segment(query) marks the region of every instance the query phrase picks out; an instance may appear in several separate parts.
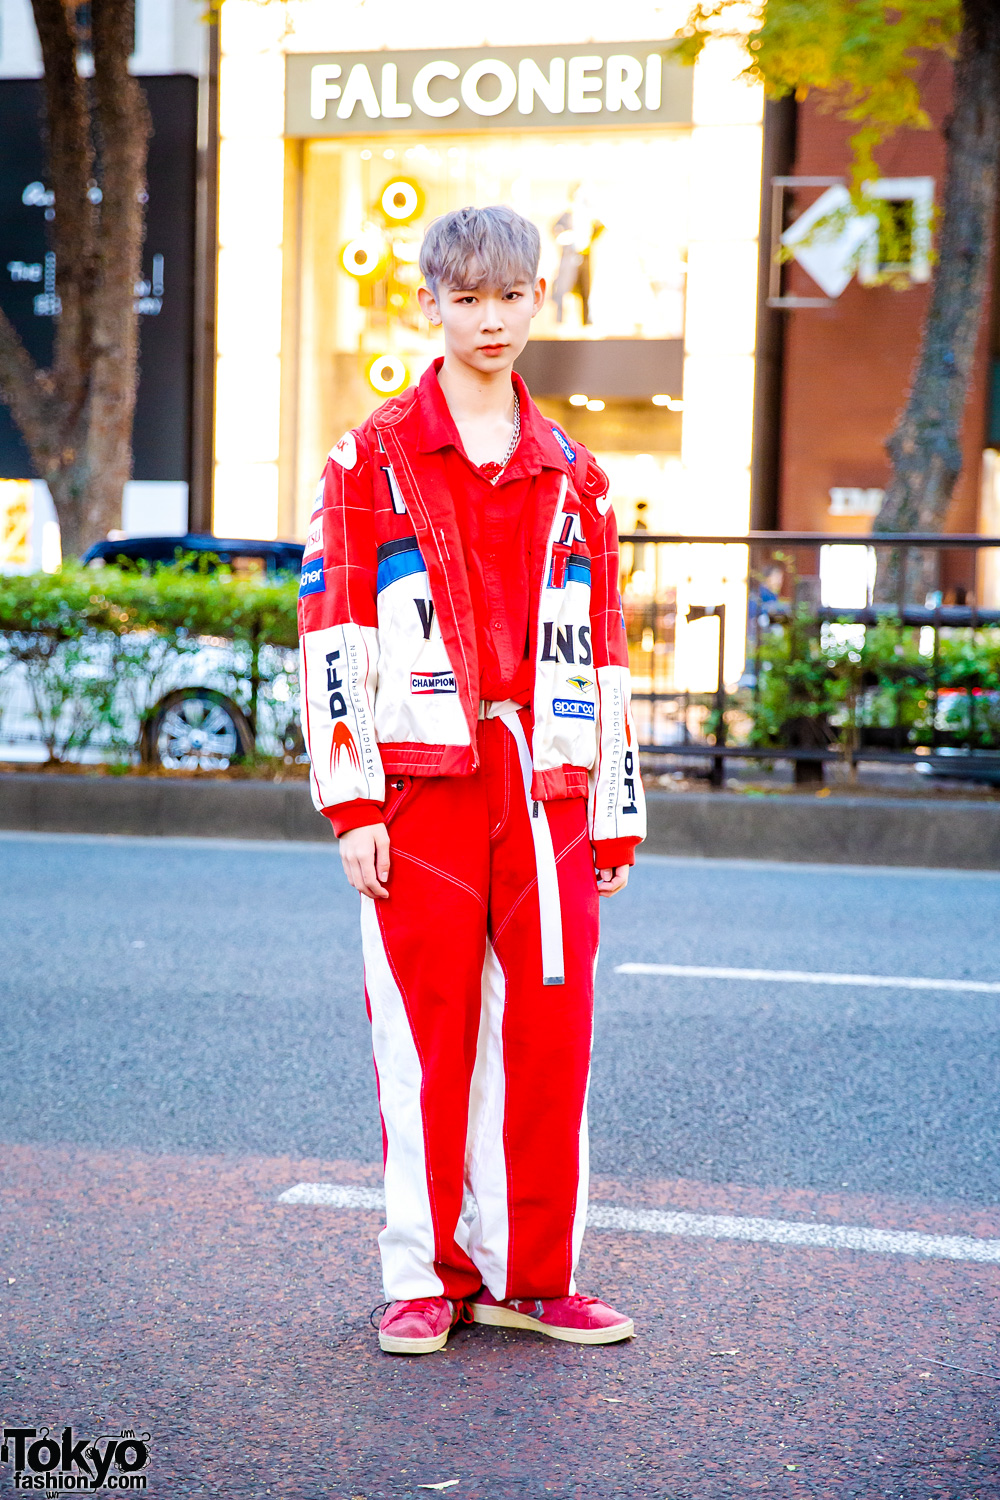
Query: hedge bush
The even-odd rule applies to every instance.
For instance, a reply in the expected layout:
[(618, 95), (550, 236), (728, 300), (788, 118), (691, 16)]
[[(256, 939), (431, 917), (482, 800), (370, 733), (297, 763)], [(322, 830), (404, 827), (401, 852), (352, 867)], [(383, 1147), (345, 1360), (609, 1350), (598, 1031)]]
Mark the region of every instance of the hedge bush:
[(298, 689), (285, 654), (297, 646), (296, 579), (241, 578), (226, 570), (192, 569), (181, 561), (143, 571), (113, 567), (86, 568), (70, 563), (54, 574), (0, 575), (0, 709), (11, 667), (22, 667), (33, 715), (51, 761), (73, 757), (99, 736), (112, 757), (131, 758), (135, 750), (133, 720), (146, 725), (178, 656), (201, 649), (206, 642), (232, 645), (233, 665), (229, 690), (255, 727), (263, 708), (281, 739), (294, 725)]
[(905, 627), (891, 617), (864, 628), (847, 623), (823, 625), (803, 606), (785, 622), (762, 630), (757, 649), (757, 686), (744, 707), (751, 721), (748, 743), (762, 745), (839, 743), (847, 750), (857, 747), (866, 731), (893, 730), (904, 747), (929, 744), (933, 732), (935, 676), (939, 693), (961, 693), (939, 708), (938, 727), (944, 738), (982, 748), (1000, 746), (1000, 630), (945, 627), (939, 631), (936, 663), (930, 649), (921, 649), (922, 631), (917, 627)]

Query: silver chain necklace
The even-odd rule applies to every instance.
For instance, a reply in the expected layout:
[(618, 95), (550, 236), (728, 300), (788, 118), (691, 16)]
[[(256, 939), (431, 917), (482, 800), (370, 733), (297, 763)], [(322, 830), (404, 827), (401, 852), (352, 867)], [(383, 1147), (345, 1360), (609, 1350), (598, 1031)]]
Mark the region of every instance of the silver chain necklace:
[(494, 486), (510, 462), (518, 445), (521, 433), (521, 423), (520, 404), (516, 391), (514, 395), (515, 409), (513, 427), (511, 438), (503, 458), (500, 462), (490, 461), (479, 466), (481, 474)]

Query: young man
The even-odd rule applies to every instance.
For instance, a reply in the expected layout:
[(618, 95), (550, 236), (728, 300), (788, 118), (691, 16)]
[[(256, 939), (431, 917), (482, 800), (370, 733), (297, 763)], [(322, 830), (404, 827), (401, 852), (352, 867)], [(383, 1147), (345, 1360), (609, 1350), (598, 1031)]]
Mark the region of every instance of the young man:
[(512, 367), (544, 298), (537, 228), (506, 207), (452, 212), (432, 223), (421, 250), (422, 310), (444, 333), (445, 353), (418, 383), (339, 440), (328, 459), (304, 556), (300, 606), (303, 716), (315, 804), (334, 824), (347, 877), (360, 894), (366, 985), (383, 1129), (387, 1225), (379, 1236), (387, 1309), (379, 1329), (382, 1350), (419, 1354), (441, 1348), (459, 1317), (587, 1344), (630, 1337), (632, 1320), (574, 1288), (588, 1193), (587, 1099), (599, 900), (622, 889), (644, 828), (644, 806), (630, 715), (626, 641), (618, 594), (617, 538), (606, 478), (587, 451), (541, 415)]

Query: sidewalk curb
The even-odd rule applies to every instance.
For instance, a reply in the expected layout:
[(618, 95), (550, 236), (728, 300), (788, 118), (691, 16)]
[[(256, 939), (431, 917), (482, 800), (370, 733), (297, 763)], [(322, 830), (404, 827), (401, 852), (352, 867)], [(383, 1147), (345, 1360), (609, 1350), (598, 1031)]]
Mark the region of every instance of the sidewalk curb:
[(786, 794), (757, 797), (728, 793), (651, 793), (647, 798), (649, 833), (643, 848), (649, 852), (680, 856), (721, 857), (789, 862), (991, 870), (1000, 868), (1000, 802), (910, 800), (830, 795), (827, 799)]
[[(730, 793), (653, 793), (648, 794), (649, 830), (644, 852), (689, 857), (990, 870), (1000, 869), (1000, 802), (905, 800), (882, 798), (780, 796), (752, 797)], [(0, 828), (10, 831), (317, 841), (333, 835), (328, 822), (314, 810), (306, 781), (285, 783), (6, 773), (0, 775)]]
[(260, 781), (178, 780), (156, 777), (122, 777), (5, 773), (0, 775), (0, 828), (17, 831), (156, 836), (219, 837), (293, 841), (334, 839), (329, 822), (314, 810), (306, 781), (277, 783)]

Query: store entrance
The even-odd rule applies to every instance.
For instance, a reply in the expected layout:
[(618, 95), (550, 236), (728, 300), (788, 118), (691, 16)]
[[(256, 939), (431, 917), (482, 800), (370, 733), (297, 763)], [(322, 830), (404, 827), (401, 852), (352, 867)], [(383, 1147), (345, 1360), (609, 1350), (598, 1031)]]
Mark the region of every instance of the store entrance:
[(300, 161), (294, 211), (298, 255), (286, 255), (286, 350), (297, 349), (295, 380), (287, 381), (281, 458), (293, 527), (304, 535), (318, 475), (331, 444), (388, 396), (416, 381), (440, 350), (440, 334), (426, 325), (416, 299), (419, 247), (427, 223), (461, 204), (506, 202), (537, 223), (542, 235), (541, 271), (550, 291), (518, 367), (543, 410), (591, 448), (610, 475), (621, 529), (669, 530), (678, 524), (681, 386), (689, 184), (689, 129), (660, 127), (647, 131), (478, 133), (423, 141), (407, 135), (311, 140), (293, 144)]

